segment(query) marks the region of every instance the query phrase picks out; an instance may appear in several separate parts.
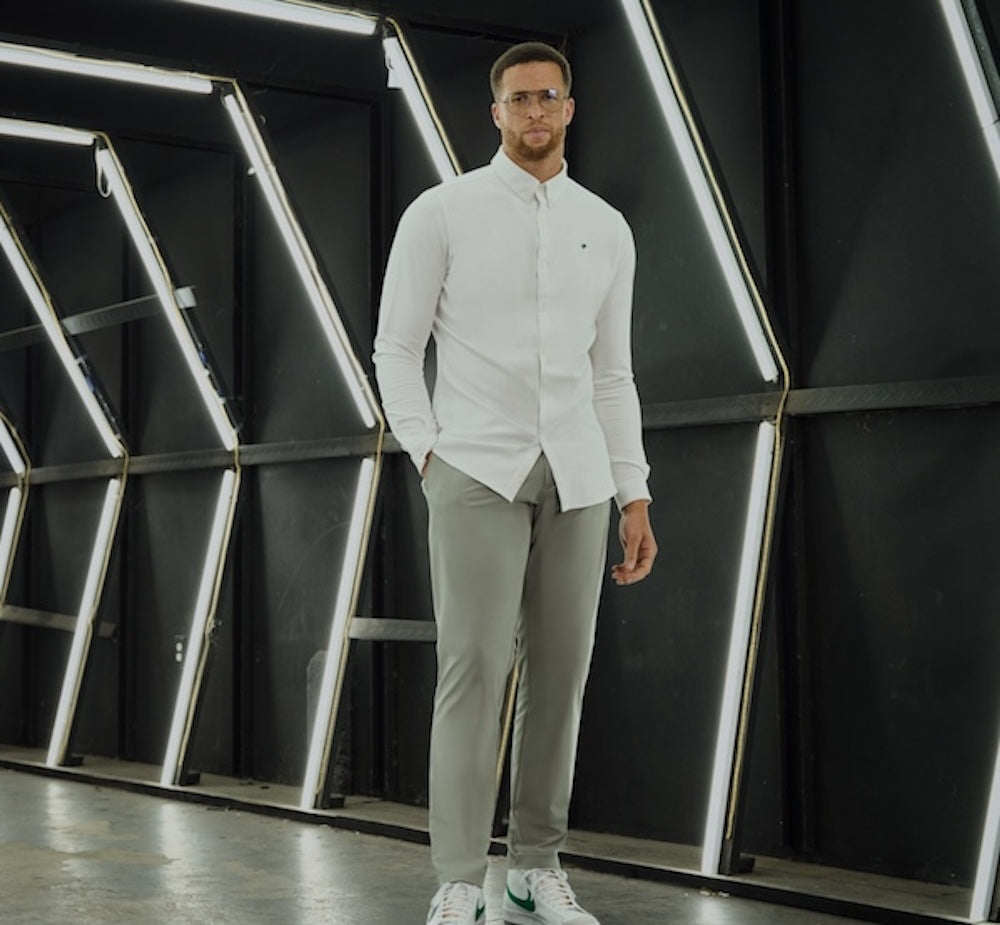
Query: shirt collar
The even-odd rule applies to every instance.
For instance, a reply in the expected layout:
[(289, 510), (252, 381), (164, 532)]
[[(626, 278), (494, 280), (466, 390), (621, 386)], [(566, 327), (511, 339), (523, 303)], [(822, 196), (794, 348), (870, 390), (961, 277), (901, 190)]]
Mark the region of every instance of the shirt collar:
[(503, 182), (520, 198), (526, 202), (531, 202), (539, 189), (543, 189), (549, 204), (553, 203), (569, 184), (567, 163), (563, 159), (561, 171), (544, 183), (540, 183), (537, 179), (514, 162), (500, 147), (491, 161), (491, 165)]

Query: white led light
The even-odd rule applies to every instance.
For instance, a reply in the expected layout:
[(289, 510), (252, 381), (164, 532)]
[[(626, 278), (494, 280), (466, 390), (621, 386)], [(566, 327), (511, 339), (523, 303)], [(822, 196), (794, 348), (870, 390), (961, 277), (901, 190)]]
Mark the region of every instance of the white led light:
[(22, 499), (26, 496), (20, 487), (14, 486), (8, 493), (2, 526), (0, 526), (0, 606), (5, 601), (7, 587), (13, 563), (13, 555), (19, 526), (22, 516)]
[(216, 428), (219, 437), (226, 450), (233, 451), (238, 445), (238, 438), (223, 398), (217, 392), (208, 369), (186, 324), (176, 300), (175, 292), (149, 229), (133, 197), (117, 159), (109, 148), (97, 148), (95, 157), (100, 177), (105, 181), (118, 208), (163, 309), (168, 322), (204, 404)]
[(997, 868), (1000, 863), (1000, 747), (998, 747), (990, 789), (987, 811), (983, 829), (971, 903), (970, 914), (970, 922), (985, 922), (989, 920), (997, 876)]
[(940, 0), (940, 5), (946, 20), (949, 33), (965, 79), (969, 95), (976, 112), (996, 174), (1000, 179), (1000, 126), (995, 103), (974, 41), (966, 14), (960, 0)]
[(318, 270), (312, 253), (289, 205), (279, 178), (251, 114), (242, 99), (231, 93), (225, 93), (223, 100), (262, 191), (333, 352), (337, 363), (365, 426), (372, 429), (381, 415), (371, 389), (350, 348), (349, 341), (336, 308)]
[(210, 94), (213, 90), (213, 82), (208, 78), (187, 72), (173, 71), (133, 63), (89, 58), (50, 49), (0, 42), (0, 64), (8, 64), (148, 86), (199, 94)]
[(96, 136), (92, 133), (69, 128), (61, 126), (0, 117), (0, 135), (17, 138), (79, 146), (90, 146), (95, 142)]
[(114, 477), (108, 482), (98, 527), (92, 547), (90, 560), (52, 733), (46, 763), (53, 768), (65, 760), (71, 730), (93, 632), (93, 627), (110, 556), (123, 493), (123, 481)]
[(718, 874), (739, 720), (743, 687), (748, 663), (748, 650), (754, 611), (755, 594), (762, 552), (772, 463), (776, 445), (776, 428), (772, 423), (762, 422), (758, 429), (732, 623), (722, 702), (711, 782), (701, 869), (702, 874), (713, 876)]
[(160, 783), (168, 787), (178, 783), (184, 754), (189, 739), (196, 701), (196, 696), (207, 652), (207, 637), (211, 630), (226, 557), (226, 549), (234, 518), (239, 484), (238, 472), (228, 468), (223, 473), (211, 528), (189, 634), (182, 673), (173, 715)]
[(111, 456), (118, 458), (125, 456), (125, 449), (105, 413), (67, 340), (61, 324), (15, 236), (7, 212), (0, 207), (0, 245), (6, 256), (62, 364)]
[(651, 13), (647, 13), (644, 0), (620, 0), (623, 7), (691, 189), (762, 378), (768, 382), (777, 381), (779, 373), (771, 347), (761, 325), (754, 301), (712, 191), (707, 177), (668, 74), (654, 34), (654, 20)]
[(457, 159), (434, 114), (429, 97), (412, 64), (399, 38), (388, 37), (383, 40), (384, 57), (388, 74), (388, 87), (401, 90), (429, 154), (442, 180), (455, 176), (460, 173)]
[(354, 34), (372, 35), (379, 24), (376, 18), (352, 12), (341, 11), (328, 7), (291, 0), (178, 0), (185, 3), (292, 23)]
[(376, 463), (372, 458), (362, 459), (353, 505), (324, 667), (322, 683), (313, 724), (300, 803), (301, 809), (313, 809), (316, 805), (328, 761), (332, 720), (339, 692), (338, 685), (347, 647), (347, 630), (361, 572), (366, 529), (370, 519), (370, 501), (375, 489)]
[(23, 476), (27, 469), (27, 464), (9, 429), (6, 420), (0, 417), (0, 445), (11, 468), (18, 477)]

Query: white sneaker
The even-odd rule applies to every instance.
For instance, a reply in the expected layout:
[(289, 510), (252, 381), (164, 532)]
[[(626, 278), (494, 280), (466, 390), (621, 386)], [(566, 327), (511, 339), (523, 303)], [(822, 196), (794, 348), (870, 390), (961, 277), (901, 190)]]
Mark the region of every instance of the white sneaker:
[(503, 913), (504, 921), (513, 925), (599, 925), (598, 920), (583, 909), (578, 903), (564, 871), (556, 869), (531, 869), (527, 870), (509, 870), (507, 877), (507, 887), (504, 898)]
[(482, 889), (472, 884), (459, 881), (451, 881), (442, 885), (432, 899), (426, 922), (429, 925), (484, 925), (486, 908), (484, 895)]

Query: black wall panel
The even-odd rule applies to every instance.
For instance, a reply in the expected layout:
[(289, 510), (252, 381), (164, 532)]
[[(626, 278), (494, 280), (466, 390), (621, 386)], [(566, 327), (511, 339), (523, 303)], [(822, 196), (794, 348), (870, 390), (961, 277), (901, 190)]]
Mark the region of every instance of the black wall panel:
[(327, 648), (357, 475), (357, 462), (347, 459), (260, 467), (247, 498), (253, 509), (255, 528), (251, 556), (256, 566), (250, 579), (253, 604), (250, 612), (253, 652), (251, 670), (252, 777), (300, 786), (303, 778), (308, 741), (307, 700), (310, 661)]
[(796, 4), (797, 135), (800, 210), (802, 382), (813, 386), (995, 373), (1000, 357), (1000, 320), (991, 307), (1000, 281), (997, 179), (938, 4)]
[[(270, 92), (261, 98), (279, 170), (294, 201), (301, 204), (300, 216), (318, 252), (327, 262), (324, 275), (339, 298), (337, 306), (356, 345), (371, 343), (370, 252), (371, 189), (369, 171), (371, 144), (369, 113), (367, 105)], [(253, 442), (313, 439), (365, 431), (333, 357), (333, 353), (263, 200), (254, 188), (250, 192), (253, 220), (247, 262), (248, 303), (253, 375), (250, 412)], [(360, 356), (371, 352), (358, 346)]]
[(805, 499), (808, 506), (806, 588), (813, 676), (809, 702), (801, 706), (810, 716), (817, 755), (816, 806), (817, 858), (830, 863), (900, 873), (915, 879), (972, 884), (1000, 720), (994, 655), (1000, 645), (996, 616), (1000, 594), (991, 578), (1000, 548), (997, 505), (989, 499), (1000, 442), (996, 409), (966, 411), (890, 413), (813, 421), (804, 429)]
[[(651, 490), (655, 499), (650, 511), (664, 553), (652, 575), (640, 585), (621, 589), (607, 579), (601, 600), (594, 660), (585, 703), (572, 822), (573, 826), (700, 845), (704, 835), (710, 775), (714, 752), (757, 428), (750, 425), (647, 433), (647, 449), (652, 467)], [(608, 568), (622, 559), (615, 516), (609, 540)]]

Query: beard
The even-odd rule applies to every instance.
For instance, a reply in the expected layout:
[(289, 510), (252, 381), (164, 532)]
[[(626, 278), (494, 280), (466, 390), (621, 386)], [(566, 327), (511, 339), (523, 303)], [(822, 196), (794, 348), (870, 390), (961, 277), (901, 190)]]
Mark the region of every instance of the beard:
[(520, 133), (509, 130), (504, 130), (502, 139), (510, 150), (520, 159), (528, 162), (543, 161), (559, 149), (564, 142), (565, 134), (565, 125), (545, 126), (551, 130), (546, 142), (533, 144), (525, 139), (526, 132)]

